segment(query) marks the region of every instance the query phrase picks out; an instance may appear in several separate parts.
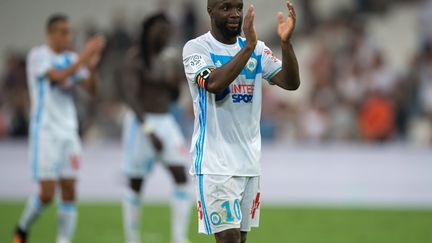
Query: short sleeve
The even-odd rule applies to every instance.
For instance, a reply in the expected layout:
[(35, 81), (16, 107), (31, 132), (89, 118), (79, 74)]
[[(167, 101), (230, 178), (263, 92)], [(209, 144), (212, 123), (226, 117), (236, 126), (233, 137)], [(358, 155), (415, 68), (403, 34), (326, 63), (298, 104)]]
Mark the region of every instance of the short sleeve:
[(196, 83), (196, 79), (198, 74), (207, 69), (212, 68), (216, 68), (213, 62), (207, 49), (203, 45), (198, 43), (195, 41), (189, 41), (185, 46), (183, 50), (183, 63), (185, 71), (186, 76), (189, 82)]
[(263, 74), (263, 78), (270, 82), (271, 84), (271, 79), (282, 70), (282, 64), (281, 60), (276, 57), (273, 53), (270, 48), (265, 45), (264, 44), (263, 57), (262, 55)]
[(31, 75), (37, 79), (44, 78), (47, 73), (51, 68), (51, 65), (49, 53), (43, 50), (39, 49), (32, 49), (28, 55), (27, 61), (28, 69)]

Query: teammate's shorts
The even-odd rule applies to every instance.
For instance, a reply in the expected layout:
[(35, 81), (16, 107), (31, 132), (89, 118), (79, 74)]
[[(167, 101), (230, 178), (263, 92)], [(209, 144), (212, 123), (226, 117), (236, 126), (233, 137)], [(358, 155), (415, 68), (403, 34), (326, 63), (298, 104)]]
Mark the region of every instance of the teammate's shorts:
[(161, 140), (163, 148), (161, 152), (157, 152), (149, 138), (144, 132), (139, 122), (136, 117), (131, 111), (125, 117), (123, 133), (123, 162), (123, 169), (126, 175), (131, 178), (138, 177), (138, 178), (146, 176), (151, 171), (155, 161), (160, 162), (167, 166), (187, 166), (189, 162), (189, 157), (184, 136), (183, 135), (179, 126), (172, 115), (168, 113), (162, 114), (146, 113), (145, 118), (146, 123), (148, 123), (155, 129), (154, 134)]
[(198, 209), (199, 233), (208, 234), (213, 234), (230, 229), (239, 229), (244, 232), (250, 231), (251, 227), (259, 227), (260, 203), (260, 177), (242, 177), (218, 175), (196, 175), (197, 195), (197, 205)]
[(48, 132), (41, 131), (38, 133), (34, 133), (30, 135), (30, 158), (32, 169), (33, 178), (38, 181), (45, 180), (72, 179), (76, 178), (80, 167), (81, 151), (82, 151), (80, 139), (78, 134), (72, 133), (68, 136), (64, 135), (61, 136), (52, 134)]

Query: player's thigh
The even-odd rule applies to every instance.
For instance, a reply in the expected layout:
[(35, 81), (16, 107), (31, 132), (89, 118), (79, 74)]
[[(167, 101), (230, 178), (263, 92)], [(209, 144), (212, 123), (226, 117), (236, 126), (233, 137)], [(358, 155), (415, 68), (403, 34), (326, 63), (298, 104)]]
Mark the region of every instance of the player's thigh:
[(217, 243), (240, 243), (241, 241), (241, 233), (239, 229), (229, 229), (216, 233), (215, 234), (215, 238)]
[(62, 155), (59, 166), (58, 171), (59, 169), (59, 179), (74, 179), (77, 177), (81, 164), (82, 145), (78, 134), (72, 134), (62, 140)]
[(243, 232), (247, 232), (250, 231), (251, 227), (259, 227), (260, 209), (261, 204), (260, 195), (260, 177), (258, 176), (256, 177), (247, 177), (246, 185), (243, 193), (243, 197), (241, 203), (241, 208), (242, 216), (241, 226), (240, 230)]
[(37, 133), (30, 135), (30, 156), (32, 171), (33, 178), (38, 181), (48, 181), (57, 180), (59, 176), (58, 170), (60, 162), (62, 158), (62, 151), (61, 142), (60, 138), (54, 136), (50, 136), (47, 132), (41, 131)]
[(146, 134), (141, 129), (138, 121), (135, 116), (129, 115), (125, 120), (124, 124), (123, 133), (123, 170), (126, 176), (130, 178), (142, 178), (151, 172), (154, 164), (154, 160), (155, 154), (154, 150)]
[(215, 175), (203, 175), (196, 177), (197, 194), (199, 217), (199, 232), (207, 234), (215, 234), (230, 229), (240, 229), (242, 217), (241, 207), (240, 204), (246, 181), (245, 177), (238, 177)]

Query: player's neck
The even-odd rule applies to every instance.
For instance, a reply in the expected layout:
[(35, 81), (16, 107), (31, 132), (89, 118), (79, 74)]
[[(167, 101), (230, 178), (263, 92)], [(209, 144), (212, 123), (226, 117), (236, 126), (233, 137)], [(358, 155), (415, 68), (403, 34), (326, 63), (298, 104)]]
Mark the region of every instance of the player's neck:
[(52, 43), (48, 42), (48, 46), (52, 51), (56, 53), (60, 53), (64, 51), (65, 50), (63, 50)]
[(216, 28), (212, 28), (210, 32), (211, 32), (212, 36), (218, 41), (224, 44), (231, 45), (236, 43), (237, 41), (237, 36), (229, 37), (225, 37), (227, 36), (223, 35), (221, 31), (220, 31)]

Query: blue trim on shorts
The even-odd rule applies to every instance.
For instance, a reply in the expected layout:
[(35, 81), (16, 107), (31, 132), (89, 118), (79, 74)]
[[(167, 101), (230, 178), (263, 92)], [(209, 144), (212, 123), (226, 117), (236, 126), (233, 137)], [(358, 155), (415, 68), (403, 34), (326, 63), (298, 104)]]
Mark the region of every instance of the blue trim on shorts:
[(210, 220), (209, 220), (205, 205), (204, 198), (204, 194), (203, 190), (204, 186), (203, 179), (203, 175), (198, 175), (198, 179), (200, 199), (202, 208), (204, 222), (207, 234), (212, 234), (212, 232), (210, 224)]
[(43, 110), (43, 106), (45, 94), (44, 79), (40, 77), (37, 81), (38, 89), (38, 96), (36, 108), (36, 113), (34, 114), (32, 126), (31, 130), (32, 148), (31, 147), (32, 155), (32, 174), (34, 179), (37, 180), (39, 176), (38, 174), (39, 162), (39, 137), (40, 131), (41, 121)]

